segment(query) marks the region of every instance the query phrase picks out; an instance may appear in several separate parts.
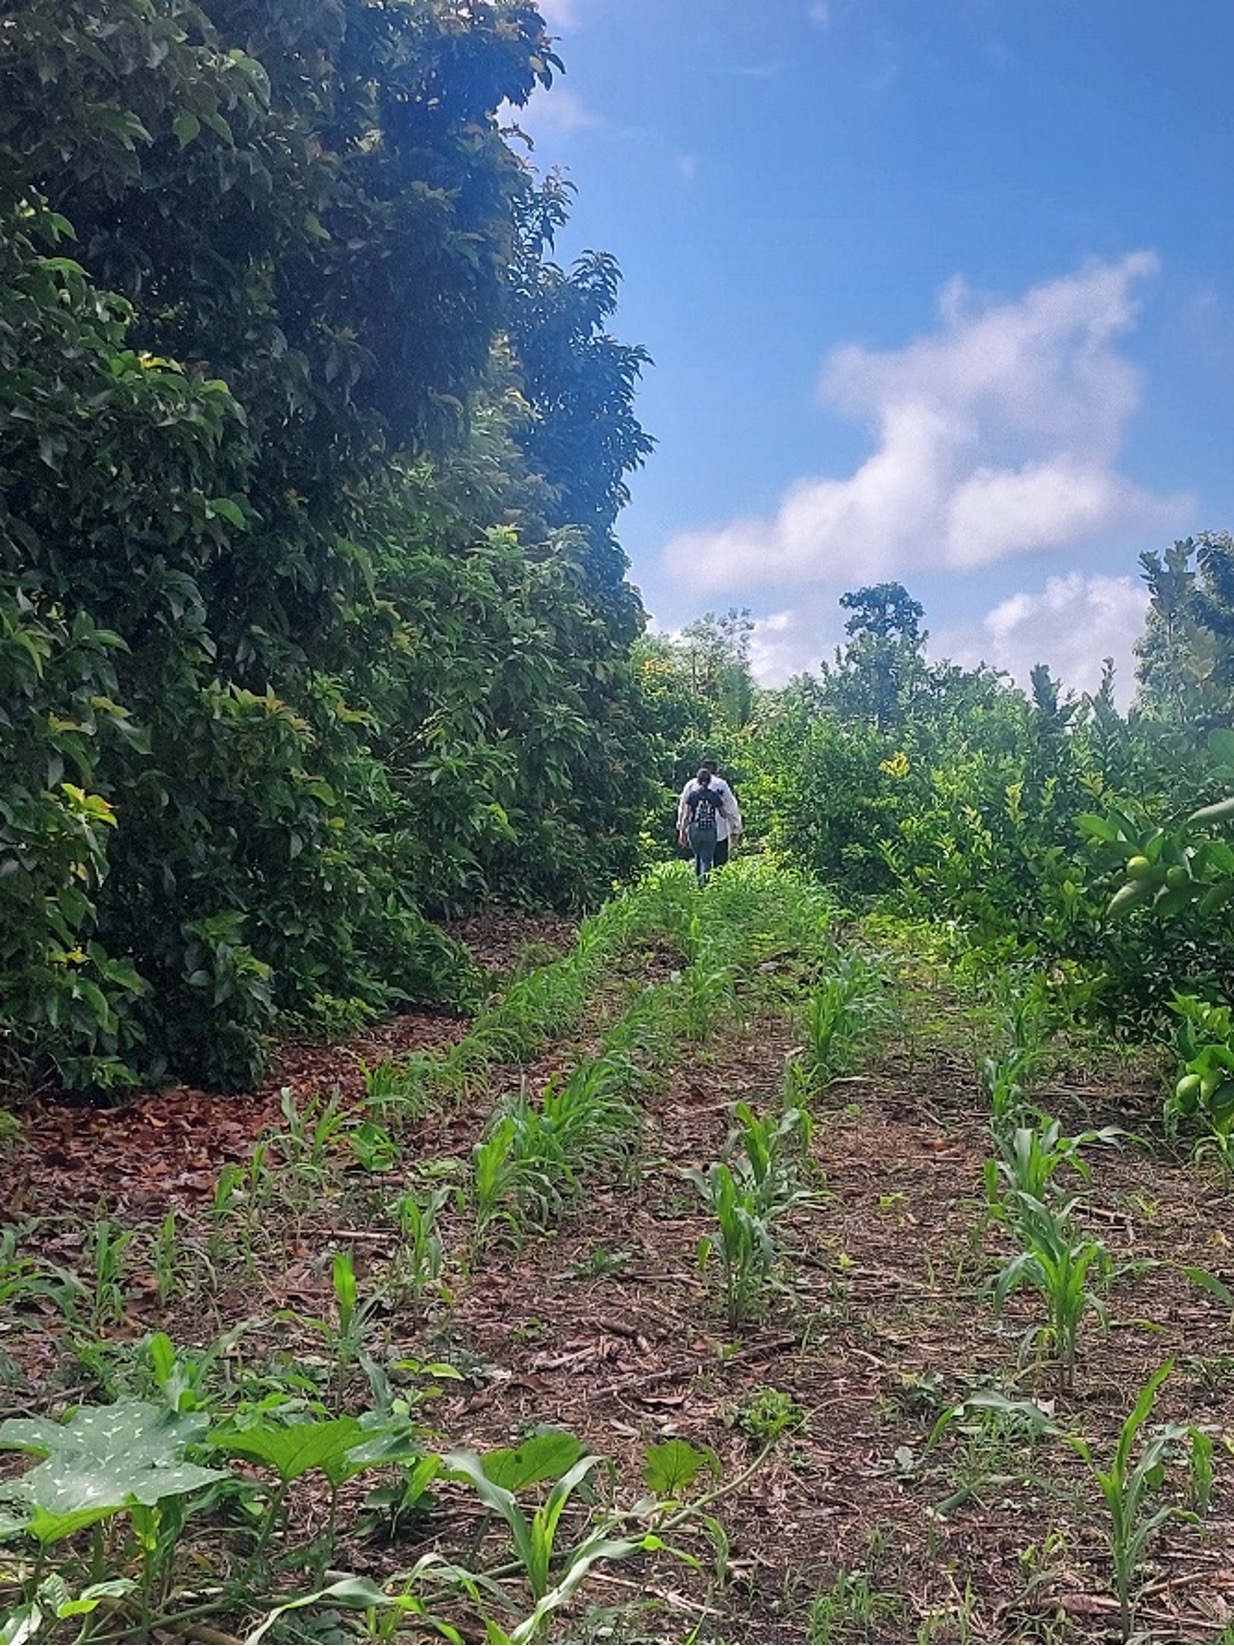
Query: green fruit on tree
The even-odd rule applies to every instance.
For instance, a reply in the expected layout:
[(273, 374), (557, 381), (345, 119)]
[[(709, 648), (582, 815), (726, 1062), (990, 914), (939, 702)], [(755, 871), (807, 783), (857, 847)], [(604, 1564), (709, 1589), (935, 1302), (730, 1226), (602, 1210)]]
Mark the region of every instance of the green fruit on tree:
[(1201, 1088), (1201, 1077), (1195, 1073), (1188, 1073), (1179, 1079), (1175, 1088), (1175, 1096), (1180, 1103), (1188, 1103), (1197, 1097)]
[(1170, 867), (1166, 875), (1166, 885), (1172, 889), (1182, 889), (1190, 883), (1190, 874), (1185, 866), (1178, 864)]
[(1141, 854), (1130, 857), (1126, 866), (1126, 874), (1133, 880), (1142, 880), (1152, 873), (1152, 865), (1147, 857)]

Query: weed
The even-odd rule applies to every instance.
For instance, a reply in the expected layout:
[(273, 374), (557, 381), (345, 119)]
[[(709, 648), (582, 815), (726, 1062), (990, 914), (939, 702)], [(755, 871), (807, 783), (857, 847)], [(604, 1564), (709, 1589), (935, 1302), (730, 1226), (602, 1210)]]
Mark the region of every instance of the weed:
[(734, 1415), (735, 1424), (759, 1447), (763, 1447), (787, 1430), (798, 1430), (805, 1426), (807, 1415), (805, 1409), (783, 1391), (770, 1387), (765, 1387), (758, 1390), (739, 1406)]
[(840, 1570), (829, 1589), (818, 1594), (811, 1603), (806, 1637), (811, 1646), (828, 1646), (853, 1638), (869, 1640), (888, 1625), (904, 1617), (904, 1604), (899, 1596), (877, 1589), (868, 1572)]
[(601, 1247), (594, 1250), (578, 1260), (573, 1267), (573, 1273), (580, 1278), (592, 1278), (599, 1279), (608, 1278), (622, 1273), (630, 1264), (633, 1254), (628, 1251), (613, 1252)]

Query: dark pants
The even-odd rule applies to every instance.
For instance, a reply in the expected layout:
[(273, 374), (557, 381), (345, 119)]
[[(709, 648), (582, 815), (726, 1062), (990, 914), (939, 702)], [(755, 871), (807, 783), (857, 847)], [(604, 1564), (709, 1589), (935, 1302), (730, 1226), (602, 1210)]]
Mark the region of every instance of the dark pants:
[(725, 865), (729, 860), (729, 851), (730, 837), (726, 836), (725, 838), (717, 840), (713, 859), (713, 866), (717, 868)]
[(715, 829), (702, 829), (692, 825), (688, 828), (688, 839), (695, 856), (695, 868), (700, 884), (705, 881), (716, 860), (717, 844)]

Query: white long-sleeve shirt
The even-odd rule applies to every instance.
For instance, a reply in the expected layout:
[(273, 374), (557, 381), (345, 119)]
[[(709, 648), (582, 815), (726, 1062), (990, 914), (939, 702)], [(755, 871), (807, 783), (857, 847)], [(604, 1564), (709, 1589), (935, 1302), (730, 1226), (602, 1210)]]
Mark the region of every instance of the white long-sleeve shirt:
[[(731, 788), (723, 778), (713, 774), (709, 786), (717, 791), (723, 810), (717, 810), (717, 842), (741, 833), (743, 826), (736, 798)], [(687, 820), (686, 797), (696, 785), (696, 778), (691, 778), (684, 787), (680, 795), (677, 819), (677, 827), (679, 835)]]

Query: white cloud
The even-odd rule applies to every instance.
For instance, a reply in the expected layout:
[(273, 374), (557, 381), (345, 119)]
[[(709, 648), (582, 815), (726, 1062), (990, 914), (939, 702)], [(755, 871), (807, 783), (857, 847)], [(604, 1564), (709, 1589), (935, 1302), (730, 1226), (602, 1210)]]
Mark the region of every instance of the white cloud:
[(983, 661), (1008, 672), (1022, 686), (1028, 688), (1032, 666), (1042, 661), (1073, 690), (1094, 692), (1100, 684), (1103, 658), (1113, 657), (1116, 665), (1116, 697), (1124, 708), (1135, 692), (1133, 645), (1143, 630), (1149, 597), (1145, 585), (1136, 578), (1075, 573), (1049, 579), (1040, 593), (1019, 592), (992, 608), (977, 626), (933, 637), (928, 648), (932, 656), (947, 657), (970, 668)]
[(750, 661), (754, 677), (764, 686), (777, 687), (786, 683), (791, 677), (807, 668), (817, 669), (824, 651), (816, 642), (810, 621), (797, 611), (784, 611), (756, 620), (750, 638)]
[(830, 6), (827, 0), (817, 0), (807, 8), (807, 16), (810, 22), (821, 29), (827, 29), (830, 23)]
[(499, 124), (514, 124), (534, 139), (572, 133), (604, 124), (602, 117), (587, 108), (577, 94), (555, 83), (551, 89), (536, 87), (523, 107), (512, 109), (506, 104), (499, 113)]
[(1011, 303), (980, 302), (958, 278), (940, 293), (938, 329), (898, 350), (876, 351), (854, 343), (837, 348), (824, 365), (819, 389), (825, 402), (871, 426), (875, 450), (847, 477), (807, 477), (790, 484), (772, 518), (744, 518), (677, 536), (664, 550), (668, 569), (695, 594), (779, 586), (838, 588), (855, 576), (869, 582), (931, 567), (967, 569), (1031, 551), (1066, 548), (1119, 526), (1166, 534), (1184, 524), (1192, 507), (1190, 497), (1154, 495), (1118, 472), (1117, 462), (1127, 424), (1141, 403), (1141, 378), (1115, 345), (1136, 319), (1135, 288), (1157, 268), (1153, 255), (1137, 251), (1114, 263), (1090, 262), (1072, 274), (1038, 286)]
[(538, 0), (537, 8), (550, 29), (571, 27), (577, 20), (578, 0)]

